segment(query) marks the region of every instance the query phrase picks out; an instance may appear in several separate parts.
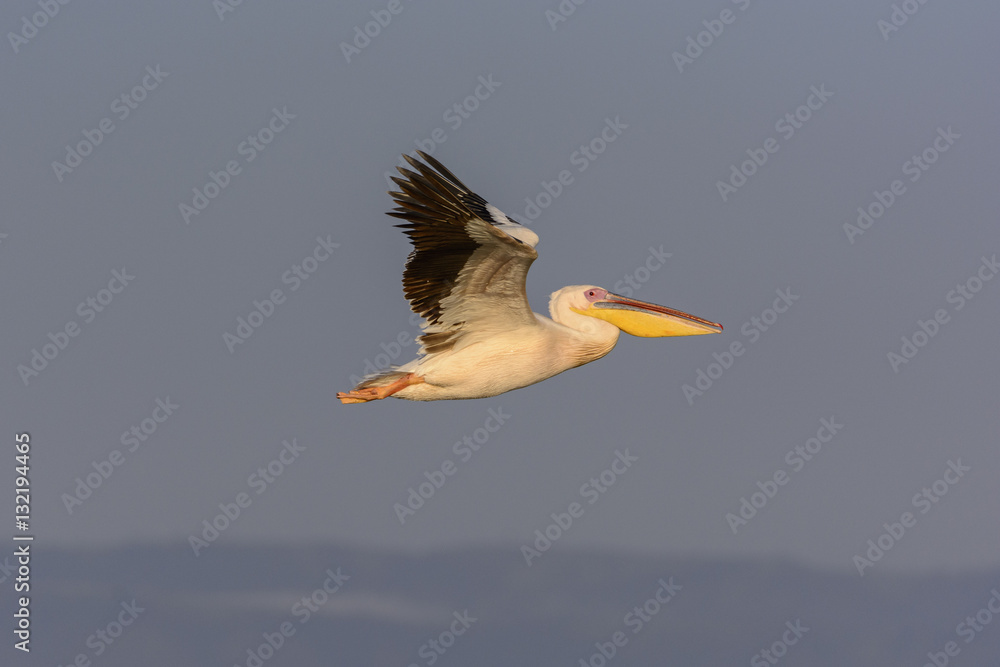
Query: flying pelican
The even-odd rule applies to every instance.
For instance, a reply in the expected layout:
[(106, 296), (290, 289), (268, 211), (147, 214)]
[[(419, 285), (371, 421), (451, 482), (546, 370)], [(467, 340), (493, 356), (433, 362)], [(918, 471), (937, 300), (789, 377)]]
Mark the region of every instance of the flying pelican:
[(353, 390), (336, 394), (343, 404), (362, 403), (390, 397), (422, 401), (489, 397), (527, 386), (603, 357), (613, 349), (621, 331), (640, 337), (688, 336), (722, 332), (723, 326), (673, 309), (617, 295), (591, 284), (564, 287), (551, 295), (549, 305), (550, 319), (532, 312), (526, 296), (525, 281), (529, 267), (537, 257), (538, 236), (471, 191), (435, 158), (418, 150), (423, 163), (407, 155), (403, 156), (416, 171), (397, 167), (404, 178), (392, 177), (402, 192), (389, 192), (398, 206), (387, 214), (407, 222), (396, 225), (404, 229), (414, 247), (408, 258), (403, 276), (404, 293), (414, 312), (424, 318), (418, 359), (366, 377)]

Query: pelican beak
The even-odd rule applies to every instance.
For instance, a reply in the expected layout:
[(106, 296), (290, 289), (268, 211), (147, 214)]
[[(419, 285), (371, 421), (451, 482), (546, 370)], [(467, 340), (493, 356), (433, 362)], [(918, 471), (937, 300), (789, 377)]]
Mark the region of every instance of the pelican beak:
[(609, 292), (604, 299), (593, 302), (584, 314), (608, 321), (626, 333), (642, 337), (661, 337), (684, 336), (718, 333), (723, 331), (722, 325), (670, 308), (614, 294)]

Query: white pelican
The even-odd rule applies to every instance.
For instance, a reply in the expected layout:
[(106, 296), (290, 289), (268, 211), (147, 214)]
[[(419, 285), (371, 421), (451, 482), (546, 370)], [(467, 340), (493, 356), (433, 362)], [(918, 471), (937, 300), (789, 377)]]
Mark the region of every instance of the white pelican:
[(526, 296), (525, 277), (536, 256), (537, 235), (473, 193), (436, 159), (418, 150), (425, 164), (404, 154), (414, 171), (398, 167), (404, 178), (392, 178), (403, 192), (389, 192), (398, 207), (388, 214), (401, 219), (414, 248), (408, 258), (403, 276), (404, 293), (414, 312), (424, 318), (418, 359), (367, 377), (352, 390), (336, 394), (343, 403), (361, 403), (390, 397), (422, 401), (490, 397), (539, 382), (607, 355), (614, 347), (621, 331), (641, 337), (687, 336), (722, 332), (721, 325), (676, 310), (614, 294), (593, 285), (566, 286), (550, 295), (550, 319), (532, 312)]

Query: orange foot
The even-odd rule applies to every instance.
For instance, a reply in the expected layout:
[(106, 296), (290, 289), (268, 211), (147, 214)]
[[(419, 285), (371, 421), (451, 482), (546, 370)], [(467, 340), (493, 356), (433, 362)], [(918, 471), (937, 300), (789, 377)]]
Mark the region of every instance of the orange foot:
[(424, 382), (423, 378), (411, 373), (388, 385), (353, 390), (349, 392), (337, 392), (337, 398), (344, 404), (349, 404), (362, 403), (386, 398), (396, 393), (409, 386), (422, 383)]

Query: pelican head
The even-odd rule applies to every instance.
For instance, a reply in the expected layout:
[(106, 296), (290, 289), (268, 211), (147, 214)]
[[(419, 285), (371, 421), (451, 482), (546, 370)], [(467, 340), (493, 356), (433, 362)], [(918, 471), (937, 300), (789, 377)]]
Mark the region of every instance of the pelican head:
[(576, 286), (559, 291), (567, 296), (569, 309), (576, 313), (606, 321), (631, 335), (643, 337), (664, 337), (698, 335), (723, 332), (723, 327), (719, 324), (673, 309), (615, 294), (596, 286)]

